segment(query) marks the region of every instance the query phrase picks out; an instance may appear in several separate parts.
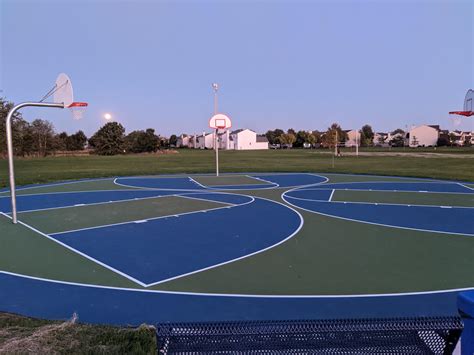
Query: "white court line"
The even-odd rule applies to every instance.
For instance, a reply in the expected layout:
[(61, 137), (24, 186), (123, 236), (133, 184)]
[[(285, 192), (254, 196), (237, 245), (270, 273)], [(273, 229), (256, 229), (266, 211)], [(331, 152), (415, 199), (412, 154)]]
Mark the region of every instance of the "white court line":
[(460, 183), (457, 184), (465, 188), (472, 190), (474, 190), (474, 188), (472, 187), (470, 187), (464, 184)]
[(176, 291), (156, 290), (108, 286), (64, 281), (32, 276), (8, 271), (0, 270), (1, 274), (38, 281), (49, 283), (73, 286), (85, 287), (99, 289), (136, 292), (157, 294), (178, 295), (182, 295), (202, 297), (257, 298), (264, 298), (313, 299), (335, 298), (339, 299), (352, 298), (392, 297), (414, 296), (460, 292), (474, 290), (474, 287), (458, 288), (439, 290), (411, 292), (391, 293), (369, 294), (350, 294), (336, 295), (332, 294), (326, 295), (292, 295), (256, 294), (215, 293)]
[[(386, 203), (382, 202), (371, 202), (349, 201), (326, 200), (322, 200), (307, 198), (297, 197), (286, 194), (285, 196), (292, 199), (313, 202), (317, 202), (347, 204), (358, 204), (367, 205), (392, 206), (419, 207), (440, 208), (444, 208), (467, 209), (474, 209), (474, 207), (460, 206), (449, 206), (431, 205), (409, 204)], [(327, 191), (323, 189), (319, 190)], [(307, 189), (303, 191), (308, 191)], [(331, 196), (332, 198), (332, 193)]]
[[(97, 205), (111, 204), (125, 202), (129, 202), (145, 200), (150, 199), (155, 199), (167, 197), (180, 197), (180, 194), (174, 194), (158, 195), (159, 191), (156, 189), (157, 195), (153, 196), (141, 197), (136, 197), (127, 199), (108, 201), (97, 202), (81, 204), (78, 204), (63, 206), (44, 208), (21, 211), (18, 211), (19, 214), (34, 212), (51, 210), (64, 209), (78, 207), (87, 207)], [(182, 192), (185, 193), (187, 192)]]
[(205, 189), (206, 189), (208, 188), (204, 185), (195, 180), (194, 178), (190, 177), (189, 176), (189, 180), (199, 186)]
[(280, 185), (277, 183), (267, 180), (264, 179), (256, 176), (248, 175), (243, 175), (249, 178), (254, 179), (259, 181), (264, 182), (271, 185), (275, 185), (275, 188), (278, 188)]
[[(228, 205), (228, 204), (222, 207), (217, 207), (208, 209), (204, 209), (176, 214), (148, 218), (146, 221), (152, 221), (172, 217), (176, 217), (198, 213), (218, 210), (222, 209), (226, 209), (236, 207), (243, 206), (254, 202), (256, 199), (251, 196), (242, 195), (250, 198), (250, 200), (241, 204)], [(78, 229), (52, 233), (49, 234), (50, 236), (76, 232), (80, 231), (89, 230), (95, 229), (106, 228), (119, 225), (131, 224), (136, 223), (136, 220), (129, 221), (116, 223), (97, 226), (82, 228)], [(181, 195), (176, 195), (176, 197), (184, 197)], [(211, 200), (204, 200), (210, 202), (216, 202)], [(191, 199), (197, 199), (196, 197)], [(220, 194), (225, 194), (224, 192)]]
[[(347, 188), (339, 189), (335, 187), (336, 190), (351, 191), (360, 191), (381, 192), (416, 193), (421, 193), (420, 191), (410, 190), (389, 190), (367, 189)], [(307, 188), (303, 186), (301, 187), (292, 188), (291, 190), (300, 189), (303, 191), (312, 191), (331, 190), (333, 184), (328, 184), (326, 185), (322, 185), (321, 184), (322, 188)], [(422, 194), (445, 194), (468, 195), (473, 195), (472, 193), (462, 192), (449, 192), (431, 191), (427, 191)], [(313, 187), (310, 185), (306, 187)]]
[(188, 195), (180, 195), (179, 197), (195, 200), (202, 201), (211, 202), (215, 202), (227, 205), (228, 206), (237, 206), (240, 204), (236, 204), (232, 203), (224, 202), (208, 199), (192, 197)]
[(329, 197), (328, 202), (331, 202), (334, 194), (335, 193), (335, 189), (332, 189), (331, 193)]
[[(43, 184), (40, 184), (35, 186), (17, 187), (16, 192), (24, 190), (42, 188), (47, 187), (51, 187), (64, 185), (81, 183), (108, 180), (113, 180), (113, 176), (108, 178), (98, 178), (88, 179), (69, 181), (59, 182), (55, 183), (55, 182)], [(6, 193), (11, 192), (8, 190), (4, 190), (6, 191), (0, 191), (0, 193)]]
[[(146, 222), (169, 218), (172, 217), (176, 217), (204, 212), (219, 210), (228, 208), (228, 205), (223, 207), (218, 207), (209, 209), (205, 209), (181, 213), (156, 217), (152, 217), (145, 220), (134, 220), (123, 222), (108, 224), (97, 226), (82, 228), (52, 233), (48, 234), (51, 236), (55, 235), (59, 235), (77, 232), (89, 230), (99, 229), (122, 225), (131, 224), (137, 223), (137, 221), (141, 223)], [(239, 204), (235, 206), (240, 206)], [(230, 207), (235, 207), (234, 205)]]
[[(79, 251), (79, 250), (75, 249), (70, 246), (55, 239), (33, 227), (25, 223), (18, 219), (18, 223), (44, 237), (72, 251), (77, 254), (90, 260), (128, 279), (141, 286), (146, 287), (146, 284), (136, 279), (131, 276), (112, 267), (86, 254)], [(10, 219), (12, 218), (0, 211), (0, 214)]]
[[(296, 235), (300, 231), (304, 224), (304, 219), (300, 213), (295, 209), (280, 202), (261, 197), (257, 197), (257, 199), (265, 200), (269, 202), (278, 204), (296, 213), (300, 220), (300, 223), (298, 227), (295, 231), (285, 238), (277, 243), (249, 254), (223, 262), (203, 268), (186, 273), (152, 283), (146, 286), (149, 287), (167, 282), (208, 270), (231, 263), (235, 262), (239, 260), (253, 256), (262, 253), (271, 249), (287, 241)], [(243, 196), (252, 197), (248, 195), (241, 195)]]
[[(291, 196), (286, 196), (286, 192), (281, 193), (281, 198), (290, 205), (294, 207), (308, 212), (325, 216), (333, 218), (355, 222), (360, 223), (385, 227), (392, 228), (425, 232), (432, 233), (437, 233), (451, 235), (467, 236), (472, 237), (474, 234), (462, 233), (452, 232), (448, 232), (436, 230), (430, 230), (422, 229), (392, 225), (385, 224), (372, 222), (361, 220), (354, 219), (333, 215), (328, 214), (304, 208), (296, 205), (288, 201), (286, 198), (287, 197), (291, 198)], [(322, 202), (328, 202), (326, 201), (319, 201)], [(347, 203), (346, 201), (341, 203)]]
[[(139, 191), (146, 190), (144, 189), (140, 189), (136, 188), (132, 189), (131, 188), (129, 189), (120, 189), (98, 190), (82, 190), (74, 191), (52, 192), (44, 192), (40, 193), (24, 194), (17, 195), (17, 199), (23, 197), (37, 196), (50, 195), (65, 194), (84, 193), (88, 193), (109, 192), (122, 192)], [(10, 198), (9, 194), (8, 196), (0, 196), (0, 199), (5, 198)], [(151, 192), (154, 189), (150, 189)]]

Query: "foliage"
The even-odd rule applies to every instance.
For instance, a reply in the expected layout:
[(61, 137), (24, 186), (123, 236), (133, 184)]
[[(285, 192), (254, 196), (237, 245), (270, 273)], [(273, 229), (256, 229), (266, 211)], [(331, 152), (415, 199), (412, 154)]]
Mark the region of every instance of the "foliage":
[(314, 133), (310, 132), (301, 130), (297, 132), (296, 136), (296, 140), (294, 144), (295, 147), (303, 147), (304, 143), (308, 143), (312, 145), (316, 144), (316, 137), (312, 134)]
[(170, 136), (169, 141), (169, 145), (172, 146), (176, 147), (177, 143), (177, 136), (173, 134), (173, 135)]
[(396, 135), (391, 141), (390, 143), (392, 147), (403, 147), (405, 144), (405, 140), (403, 136), (401, 135)]
[(135, 153), (152, 152), (156, 152), (159, 147), (159, 137), (155, 133), (154, 129), (149, 128), (145, 131), (134, 131), (127, 135), (125, 139), (126, 146), (127, 151)]
[(373, 143), (374, 133), (371, 126), (367, 124), (363, 126), (361, 130), (361, 144), (364, 146), (371, 146)]
[(335, 148), (336, 138), (337, 136), (337, 143), (338, 145), (345, 142), (347, 139), (347, 132), (343, 131), (340, 125), (336, 123), (333, 123), (324, 134), (322, 137), (322, 142), (324, 146), (330, 148)]
[(276, 128), (278, 129), (272, 130), (268, 130), (265, 135), (271, 145), (280, 143), (279, 137), (285, 132), (283, 130)]
[(0, 313), (0, 328), (2, 332), (0, 336), (0, 353), (24, 353), (57, 354), (61, 353), (88, 354), (156, 354), (157, 350), (155, 331), (153, 327), (143, 325), (137, 328), (122, 328), (109, 326), (81, 324), (72, 321), (64, 322), (42, 320), (3, 313)]
[(125, 129), (120, 123), (116, 122), (108, 122), (97, 131), (89, 140), (89, 144), (94, 150), (96, 154), (101, 155), (111, 155), (122, 154), (126, 152), (125, 135)]
[(66, 151), (64, 150), (71, 151), (79, 151), (84, 149), (87, 142), (87, 138), (83, 131), (79, 130), (78, 132), (69, 136), (66, 132), (59, 133), (56, 137), (56, 143), (59, 150)]
[(294, 134), (290, 133), (283, 134), (279, 136), (279, 140), (280, 144), (285, 145), (291, 147), (296, 140), (296, 136)]
[[(21, 113), (17, 111), (13, 116), (12, 121), (12, 131), (14, 151), (14, 155), (25, 155), (26, 148), (25, 141), (25, 137), (26, 131), (28, 127), (28, 123), (23, 119)], [(6, 119), (9, 111), (14, 107), (14, 103), (8, 101), (4, 98), (0, 98), (0, 156), (5, 156), (7, 151), (6, 128)]]
[(440, 136), (437, 141), (437, 146), (439, 147), (448, 146), (449, 142), (449, 139), (448, 138), (444, 136)]

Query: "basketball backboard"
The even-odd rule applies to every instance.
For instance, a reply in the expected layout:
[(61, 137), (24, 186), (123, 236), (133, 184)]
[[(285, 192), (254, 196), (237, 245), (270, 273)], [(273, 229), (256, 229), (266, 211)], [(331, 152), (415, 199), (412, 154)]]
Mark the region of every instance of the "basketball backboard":
[(224, 129), (231, 128), (232, 124), (231, 123), (231, 119), (227, 116), (223, 114), (216, 114), (210, 118), (209, 125), (210, 128), (217, 129)]
[(469, 89), (466, 94), (464, 102), (463, 111), (454, 111), (448, 112), (451, 114), (461, 115), (466, 117), (474, 115), (474, 90), (470, 89)]

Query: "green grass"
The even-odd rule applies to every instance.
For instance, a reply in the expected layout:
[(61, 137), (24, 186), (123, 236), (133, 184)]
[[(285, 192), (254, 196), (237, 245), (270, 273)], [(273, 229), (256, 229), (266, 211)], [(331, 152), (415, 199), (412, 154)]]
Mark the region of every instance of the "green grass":
[(78, 323), (41, 320), (4, 313), (0, 313), (0, 353), (31, 354), (137, 354), (157, 354), (157, 347), (155, 333), (153, 327), (143, 326), (136, 328), (121, 328), (109, 326), (86, 325)]
[[(389, 175), (451, 179), (474, 181), (474, 149), (439, 149), (431, 152), (441, 153), (433, 157), (421, 157), (412, 155), (423, 150), (402, 149), (397, 151), (401, 155), (393, 156), (386, 156), (382, 153), (371, 156), (351, 156), (347, 155), (334, 159), (328, 150), (312, 150), (294, 149), (292, 150), (243, 151), (221, 151), (220, 156), (220, 164), (221, 172), (323, 172)], [(187, 173), (213, 173), (215, 167), (213, 151), (201, 150), (183, 149), (174, 154), (134, 155), (116, 156), (52, 157), (32, 159), (15, 159), (17, 185), (86, 178), (137, 175)], [(6, 160), (0, 160), (0, 187), (6, 186), (8, 173)], [(455, 157), (451, 154), (445, 158), (444, 153), (456, 153)]]

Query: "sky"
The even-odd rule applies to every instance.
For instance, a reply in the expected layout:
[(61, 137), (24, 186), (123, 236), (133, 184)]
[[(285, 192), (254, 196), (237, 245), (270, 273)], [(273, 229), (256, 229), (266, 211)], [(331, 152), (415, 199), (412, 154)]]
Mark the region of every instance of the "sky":
[(13, 102), (38, 100), (51, 88), (57, 75), (63, 71), (71, 77), (76, 101), (88, 101), (89, 107), (84, 120), (74, 121), (68, 112), (56, 109), (25, 108), (22, 112), (26, 120), (40, 118), (52, 121), (57, 131), (75, 132), (80, 129), (90, 135), (104, 124), (103, 115), (108, 112), (129, 131), (151, 128), (164, 135), (208, 131), (208, 121), (213, 112), (212, 82), (219, 82), (219, 111), (231, 117), (234, 128), (249, 128), (261, 133), (269, 129), (324, 130), (335, 121), (345, 129), (353, 129), (368, 123), (377, 131), (386, 131), (423, 124), (439, 124), (446, 129), (474, 129), (473, 118), (464, 119), (459, 127), (454, 126), (447, 111), (462, 109), (466, 89), (474, 88), (474, 1), (464, 1), (294, 1), (100, 1), (0, 0), (0, 95)]

